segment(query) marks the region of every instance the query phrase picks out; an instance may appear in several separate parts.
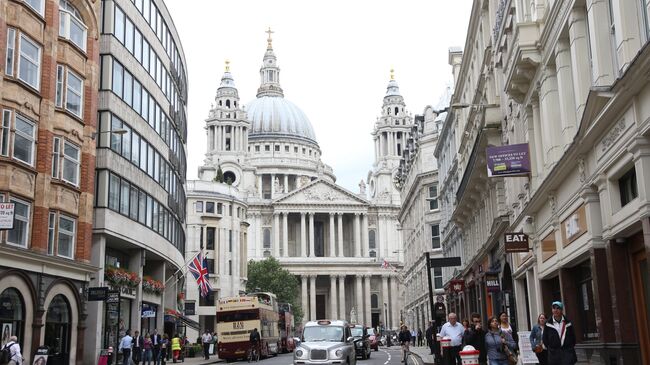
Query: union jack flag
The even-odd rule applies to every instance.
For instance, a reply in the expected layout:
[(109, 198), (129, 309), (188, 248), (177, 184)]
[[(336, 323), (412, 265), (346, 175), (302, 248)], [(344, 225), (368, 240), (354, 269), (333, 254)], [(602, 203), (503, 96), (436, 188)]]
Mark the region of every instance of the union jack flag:
[(199, 288), (200, 293), (202, 297), (206, 297), (212, 289), (208, 279), (208, 270), (207, 259), (201, 255), (203, 253), (199, 253), (188, 265), (188, 269), (192, 274), (196, 280)]
[(385, 269), (390, 267), (390, 266), (389, 262), (385, 259), (384, 259), (382, 264), (381, 267)]

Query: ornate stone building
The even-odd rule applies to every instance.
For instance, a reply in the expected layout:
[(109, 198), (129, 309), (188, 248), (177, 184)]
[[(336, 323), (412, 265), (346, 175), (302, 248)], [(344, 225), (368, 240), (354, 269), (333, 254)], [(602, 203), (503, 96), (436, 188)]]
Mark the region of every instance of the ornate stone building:
[(85, 291), (96, 270), (91, 262), (92, 225), (94, 194), (94, 176), (97, 115), (97, 93), (99, 82), (99, 2), (82, 0), (0, 1), (0, 51), (1, 55), (0, 104), (2, 126), (0, 133), (0, 201), (14, 204), (13, 228), (0, 231), (0, 326), (4, 332), (16, 335), (27, 364), (32, 362), (34, 353), (39, 346), (50, 346), (51, 364), (81, 364), (84, 348), (89, 347)]
[[(232, 187), (226, 199), (234, 200), (242, 211), (235, 229), (240, 232), (232, 252), (220, 250), (216, 255), (230, 255), (258, 260), (271, 256), (277, 258), (286, 269), (298, 276), (301, 282), (301, 297), (305, 320), (320, 318), (343, 318), (374, 326), (382, 322), (396, 328), (400, 323), (401, 287), (396, 272), (380, 269), (384, 258), (399, 268), (402, 249), (397, 227), (400, 196), (393, 182), (406, 133), (412, 127), (412, 118), (407, 114), (395, 80), (390, 81), (382, 110), (391, 118), (380, 118), (373, 134), (376, 144), (376, 161), (369, 175), (369, 197), (366, 192), (366, 184), (362, 180), (359, 193), (353, 193), (337, 185), (332, 168), (321, 161), (321, 151), (309, 119), (298, 107), (286, 99), (280, 84), (280, 69), (269, 37), (260, 72), (261, 82), (256, 99), (242, 107), (231, 73), (226, 70), (206, 124), (208, 149), (204, 164), (199, 169), (199, 179), (194, 186), (215, 180), (219, 167)], [(235, 293), (245, 287), (245, 260), (234, 259), (232, 269), (233, 290), (224, 288), (219, 276), (218, 295)], [(190, 208), (199, 198), (190, 188)]]
[[(501, 310), (509, 311), (519, 329), (530, 329), (541, 312), (550, 312), (550, 302), (561, 299), (565, 305), (565, 315), (572, 320), (576, 335), (579, 364), (637, 364), (650, 362), (649, 291), (646, 284), (649, 280), (650, 194), (650, 121), (648, 75), (650, 68), (648, 1), (563, 1), (529, 0), (475, 1), (464, 53), (451, 54), (457, 80), (452, 103), (476, 104), (447, 117), (440, 139), (441, 181), (449, 179), (450, 192), (441, 195), (447, 231), (443, 230), (444, 252), (463, 256), (463, 266), (456, 272), (449, 271), (446, 278), (470, 282), (492, 274), (499, 287), (470, 289), (453, 296), (452, 304), (468, 314), (476, 298), (488, 298), (480, 312), (489, 315)], [(495, 146), (528, 143), (531, 173), (521, 177), (491, 178), (486, 176), (485, 144)], [(529, 234), (530, 253), (504, 253), (503, 232), (523, 232)], [(490, 207), (486, 217), (482, 206)]]

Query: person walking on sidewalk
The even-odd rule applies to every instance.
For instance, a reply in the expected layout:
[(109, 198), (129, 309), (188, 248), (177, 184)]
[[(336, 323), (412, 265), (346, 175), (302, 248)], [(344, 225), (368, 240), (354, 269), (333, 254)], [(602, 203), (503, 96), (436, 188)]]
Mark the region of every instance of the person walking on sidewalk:
[(402, 351), (402, 363), (406, 363), (409, 351), (409, 347), (411, 340), (411, 334), (408, 329), (406, 325), (402, 325), (401, 330), (399, 334), (399, 339), (398, 337), (401, 347)]
[(135, 365), (138, 365), (142, 358), (142, 354), (143, 338), (139, 333), (140, 332), (136, 330), (134, 333), (133, 339), (133, 343), (132, 358)]
[(477, 350), (479, 350), (479, 365), (487, 365), (487, 356), (485, 342), (485, 337), (486, 331), (482, 327), (481, 318), (478, 313), (472, 313), (471, 317), (471, 321), (463, 336), (463, 345), (465, 346), (469, 345), (474, 347)]
[(202, 336), (202, 340), (204, 355), (205, 360), (209, 360), (209, 355), (210, 357), (209, 351), (210, 345), (212, 341), (212, 335), (206, 330)]
[(434, 355), (434, 342), (435, 330), (434, 323), (433, 321), (429, 321), (429, 327), (427, 328), (425, 333), (426, 337), (427, 344), (430, 350), (430, 355)]
[(444, 357), (447, 358), (451, 365), (461, 365), (462, 363), (459, 354), (462, 348), (462, 344), (464, 329), (463, 325), (457, 322), (457, 315), (451, 311), (448, 316), (448, 322), (443, 325), (439, 335), (442, 337), (449, 337), (451, 340), (450, 346), (445, 352)]
[(152, 336), (151, 334), (152, 348), (152, 357), (153, 360), (156, 365), (159, 357), (162, 339), (161, 335), (158, 334), (157, 329), (155, 329), (154, 328)]
[(423, 346), (423, 333), (421, 329), (419, 328), (418, 327), (417, 334), (418, 338), (417, 339), (418, 346)]
[(537, 324), (533, 328), (530, 334), (529, 338), (531, 346), (537, 357), (540, 365), (548, 365), (548, 352), (545, 347), (542, 340), (545, 326), (546, 322), (546, 315), (542, 312), (538, 317)]
[(555, 365), (574, 365), (577, 361), (577, 356), (575, 350), (576, 339), (574, 329), (572, 323), (563, 314), (563, 303), (559, 301), (552, 302), (552, 315), (546, 323), (543, 331), (542, 340), (548, 351), (548, 363)]
[(500, 327), (500, 323), (498, 318), (493, 316), (488, 319), (489, 329), (485, 337), (485, 341), (487, 356), (490, 365), (508, 365), (508, 357), (504, 347), (508, 347), (509, 351), (514, 351), (515, 347), (515, 343), (509, 332), (503, 331)]

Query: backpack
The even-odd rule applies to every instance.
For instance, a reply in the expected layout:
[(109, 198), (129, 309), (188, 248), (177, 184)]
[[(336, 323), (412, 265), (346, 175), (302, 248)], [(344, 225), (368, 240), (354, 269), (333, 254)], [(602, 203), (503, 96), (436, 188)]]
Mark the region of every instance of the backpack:
[(5, 364), (9, 363), (10, 360), (11, 362), (11, 350), (10, 352), (11, 347), (15, 345), (17, 343), (13, 343), (10, 345), (5, 345), (0, 352), (0, 364)]

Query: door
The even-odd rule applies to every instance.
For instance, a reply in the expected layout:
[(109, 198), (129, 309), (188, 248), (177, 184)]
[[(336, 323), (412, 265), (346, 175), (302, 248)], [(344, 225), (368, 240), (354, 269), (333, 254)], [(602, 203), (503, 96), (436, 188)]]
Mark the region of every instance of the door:
[(317, 294), (316, 297), (316, 319), (323, 319), (327, 318), (326, 313), (326, 296), (324, 295)]
[(632, 255), (632, 270), (633, 292), (635, 303), (636, 312), (640, 346), (642, 359), (644, 364), (650, 364), (650, 349), (644, 345), (650, 343), (650, 330), (649, 326), (650, 316), (650, 280), (648, 260), (644, 249)]
[(70, 306), (66, 298), (63, 295), (59, 294), (54, 297), (49, 305), (46, 316), (45, 331), (45, 340), (44, 345), (49, 347), (48, 365), (63, 365), (69, 363), (70, 340), (71, 334), (71, 328), (70, 324), (71, 320)]

